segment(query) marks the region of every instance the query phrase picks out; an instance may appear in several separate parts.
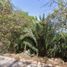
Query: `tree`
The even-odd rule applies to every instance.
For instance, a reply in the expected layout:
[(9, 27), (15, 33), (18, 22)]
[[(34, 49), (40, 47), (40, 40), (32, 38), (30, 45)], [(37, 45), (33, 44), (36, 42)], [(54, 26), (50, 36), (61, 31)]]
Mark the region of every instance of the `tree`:
[[(19, 11), (19, 10), (14, 10), (12, 9), (13, 7), (12, 7), (12, 4), (10, 3), (10, 0), (6, 0), (4, 1), (4, 0), (2, 0), (0, 1), (2, 9), (0, 14), (0, 41), (3, 42), (5, 45), (8, 45), (8, 48), (14, 52), (16, 44), (18, 44), (19, 43), (19, 37), (20, 37), (20, 35), (23, 35), (24, 36), (22, 32), (23, 32), (23, 28), (28, 28), (28, 29), (31, 28), (35, 20), (35, 18), (31, 16), (29, 16), (27, 12)], [(11, 49), (10, 49), (11, 48)], [(13, 48), (14, 48), (14, 49)], [(12, 50), (13, 49), (13, 50)]]

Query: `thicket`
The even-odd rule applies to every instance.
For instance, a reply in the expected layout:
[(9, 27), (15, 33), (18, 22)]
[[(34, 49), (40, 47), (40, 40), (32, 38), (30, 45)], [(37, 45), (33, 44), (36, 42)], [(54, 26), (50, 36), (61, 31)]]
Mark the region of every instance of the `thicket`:
[(54, 10), (54, 12), (53, 13), (49, 15), (45, 18), (45, 17), (44, 13), (42, 17), (41, 15), (39, 18), (39, 21), (36, 17), (30, 16), (29, 16), (27, 12), (24, 12), (20, 10), (14, 10), (14, 7), (13, 9), (12, 5), (9, 0), (0, 0), (0, 44), (1, 44), (4, 46), (0, 48), (0, 52), (4, 52), (5, 53), (4, 51), (6, 50), (6, 52), (8, 52), (19, 53), (27, 50), (31, 50), (30, 51), (31, 54), (35, 53), (33, 54), (38, 54), (38, 56), (42, 56), (55, 57), (60, 57), (66, 59), (67, 59), (67, 28), (66, 30), (67, 22), (66, 24), (67, 20), (67, 9), (65, 8), (61, 10), (59, 9)]

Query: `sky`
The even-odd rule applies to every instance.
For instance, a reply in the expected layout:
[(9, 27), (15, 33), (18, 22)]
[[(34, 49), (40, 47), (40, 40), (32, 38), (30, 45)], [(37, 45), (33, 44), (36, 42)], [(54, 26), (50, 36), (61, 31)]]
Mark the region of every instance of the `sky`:
[[(53, 10), (58, 6), (55, 4), (54, 3), (53, 7), (51, 7), (47, 4), (46, 4), (49, 0), (12, 0), (13, 5), (18, 9), (23, 11), (28, 12), (29, 15), (35, 16), (39, 16), (43, 14), (44, 12), (45, 16), (46, 16), (52, 12), (53, 12)], [(43, 6), (45, 4), (47, 5)]]

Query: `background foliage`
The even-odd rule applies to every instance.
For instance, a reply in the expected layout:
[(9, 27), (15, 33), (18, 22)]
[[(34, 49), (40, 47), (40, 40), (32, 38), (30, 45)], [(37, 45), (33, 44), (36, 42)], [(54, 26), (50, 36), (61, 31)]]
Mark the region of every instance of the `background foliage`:
[(20, 10), (14, 10), (12, 6), (12, 5), (9, 0), (0, 0), (0, 46), (1, 50), (0, 48), (0, 53), (11, 52), (18, 53), (28, 50), (30, 50), (31, 55), (33, 53), (38, 55), (39, 56), (57, 57), (61, 57), (62, 58), (67, 59), (67, 30), (66, 32), (67, 28), (66, 30), (67, 24), (67, 7), (62, 5), (65, 4), (61, 2), (60, 5), (60, 6), (62, 6), (57, 9), (55, 9), (53, 13), (49, 15), (45, 18), (45, 17), (44, 13), (43, 16), (39, 16), (39, 21), (36, 17), (30, 16), (29, 17), (28, 13)]

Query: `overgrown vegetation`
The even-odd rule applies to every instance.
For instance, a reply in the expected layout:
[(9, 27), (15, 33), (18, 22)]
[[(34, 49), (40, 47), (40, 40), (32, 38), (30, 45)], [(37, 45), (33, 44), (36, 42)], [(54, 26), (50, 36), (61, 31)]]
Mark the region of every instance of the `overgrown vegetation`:
[(45, 19), (44, 13), (42, 17), (40, 15), (39, 20), (32, 16), (29, 16), (28, 13), (22, 11), (14, 10), (9, 0), (0, 0), (0, 41), (3, 45), (4, 43), (4, 45), (0, 50), (5, 47), (7, 47), (3, 50), (2, 51), (2, 52), (6, 50), (6, 49), (8, 50), (5, 52), (10, 52), (19, 53), (29, 49), (31, 54), (32, 53), (38, 54), (38, 56), (42, 56), (55, 57), (60, 57), (66, 59), (67, 59), (67, 30), (66, 32), (67, 28), (66, 30), (67, 24), (67, 8), (65, 7), (62, 8), (64, 9), (60, 9), (60, 8), (55, 10), (52, 14), (48, 15)]

